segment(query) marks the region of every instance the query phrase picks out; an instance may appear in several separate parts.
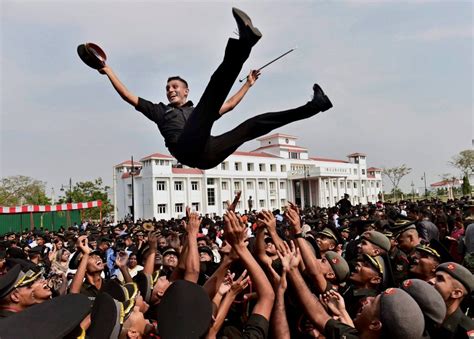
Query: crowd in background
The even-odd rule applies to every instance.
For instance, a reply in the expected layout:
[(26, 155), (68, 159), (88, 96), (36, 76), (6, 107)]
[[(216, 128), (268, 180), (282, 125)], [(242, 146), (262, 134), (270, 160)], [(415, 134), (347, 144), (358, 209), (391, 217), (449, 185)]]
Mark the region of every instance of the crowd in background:
[(49, 338), (306, 338), (466, 338), (474, 336), (474, 323), (472, 319), (472, 292), (474, 288), (474, 202), (466, 197), (446, 202), (435, 200), (389, 202), (352, 206), (347, 194), (332, 208), (311, 207), (301, 208), (291, 203), (279, 210), (234, 212), (239, 196), (231, 203), (223, 216), (201, 215), (188, 209), (184, 219), (132, 221), (130, 217), (117, 224), (87, 221), (52, 233), (46, 228), (2, 235), (0, 245), (0, 338), (36, 337)]

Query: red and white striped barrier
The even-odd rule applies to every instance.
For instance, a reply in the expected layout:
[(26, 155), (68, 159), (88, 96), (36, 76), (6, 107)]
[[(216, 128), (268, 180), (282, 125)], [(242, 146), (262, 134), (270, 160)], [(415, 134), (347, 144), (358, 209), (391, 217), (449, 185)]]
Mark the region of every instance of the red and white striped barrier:
[(96, 201), (77, 203), (71, 203), (56, 205), (29, 205), (8, 207), (0, 206), (0, 214), (10, 214), (44, 212), (50, 212), (63, 211), (74, 210), (87, 209), (97, 207), (101, 207), (102, 203), (101, 199)]

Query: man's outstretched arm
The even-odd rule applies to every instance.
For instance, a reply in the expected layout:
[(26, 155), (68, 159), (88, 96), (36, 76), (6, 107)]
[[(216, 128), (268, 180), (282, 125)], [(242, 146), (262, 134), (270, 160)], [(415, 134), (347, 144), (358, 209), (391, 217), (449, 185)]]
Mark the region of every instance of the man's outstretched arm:
[(117, 92), (122, 98), (124, 100), (130, 104), (135, 107), (138, 105), (138, 96), (135, 95), (128, 90), (122, 83), (118, 78), (113, 71), (109, 66), (106, 66), (101, 69), (98, 71), (102, 74), (106, 74), (113, 86)]
[(230, 111), (236, 107), (240, 102), (247, 92), (253, 85), (256, 81), (260, 75), (260, 71), (256, 70), (252, 70), (249, 74), (245, 83), (236, 94), (235, 94), (225, 102), (219, 111), (219, 114), (222, 115)]

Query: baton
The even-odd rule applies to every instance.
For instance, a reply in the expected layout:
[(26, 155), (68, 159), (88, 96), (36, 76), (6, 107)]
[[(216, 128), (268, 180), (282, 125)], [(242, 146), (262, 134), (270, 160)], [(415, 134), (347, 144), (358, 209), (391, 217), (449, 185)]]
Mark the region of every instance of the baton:
[[(297, 48), (295, 47), (286, 52), (274, 59), (269, 62), (258, 69), (256, 70), (259, 71), (273, 63), (283, 57), (292, 52)], [(239, 82), (243, 82), (248, 76), (247, 77), (240, 79)]]

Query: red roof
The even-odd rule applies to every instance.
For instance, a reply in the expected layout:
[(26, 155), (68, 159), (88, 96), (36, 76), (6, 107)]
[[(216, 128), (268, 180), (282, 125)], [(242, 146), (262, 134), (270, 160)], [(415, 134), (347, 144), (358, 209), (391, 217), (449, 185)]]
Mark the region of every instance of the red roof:
[(349, 163), (348, 161), (332, 159), (323, 158), (311, 157), (309, 158), (312, 160), (328, 162), (345, 163)]
[(178, 168), (173, 167), (172, 169), (172, 173), (175, 174), (201, 174), (205, 173), (201, 170), (196, 168)]
[[(429, 185), (432, 187), (436, 187), (451, 186), (453, 185), (453, 180), (445, 180), (438, 182)], [(454, 185), (456, 186), (461, 184), (461, 181), (459, 179), (455, 179), (457, 180), (454, 180)]]
[(297, 137), (285, 134), (278, 133), (274, 133), (276, 134), (273, 134), (259, 138), (258, 138), (255, 140), (262, 141), (260, 140), (265, 140), (276, 137), (282, 137), (290, 139), (294, 139), (294, 140), (298, 139)]
[(261, 149), (271, 148), (278, 147), (286, 149), (296, 150), (300, 150), (307, 151), (307, 148), (305, 148), (298, 146), (293, 145), (275, 144), (270, 144), (272, 145), (267, 145), (260, 147), (254, 151), (257, 151)]
[(380, 168), (371, 167), (367, 168), (367, 171), (382, 171), (382, 169)]
[[(132, 166), (132, 164), (131, 160), (126, 160), (121, 163), (116, 165), (115, 167), (126, 166)], [(141, 168), (142, 164), (142, 163), (134, 161), (134, 166), (140, 166)]]
[(237, 151), (233, 153), (233, 155), (242, 156), (248, 156), (265, 157), (269, 157), (273, 158), (277, 157), (277, 156), (262, 152), (251, 152)]
[(154, 159), (173, 159), (173, 157), (172, 156), (159, 153), (155, 153), (141, 159), (141, 161), (145, 160)]
[[(130, 176), (130, 172), (126, 172), (122, 174), (121, 178), (124, 179), (129, 178)], [(137, 174), (134, 175), (134, 177), (140, 176), (140, 169), (139, 171), (138, 169)]]
[(350, 154), (346, 157), (353, 157), (362, 156), (366, 156), (366, 154), (362, 153), (352, 153), (354, 154)]

